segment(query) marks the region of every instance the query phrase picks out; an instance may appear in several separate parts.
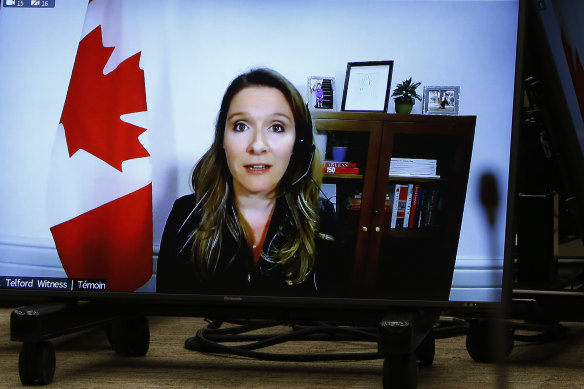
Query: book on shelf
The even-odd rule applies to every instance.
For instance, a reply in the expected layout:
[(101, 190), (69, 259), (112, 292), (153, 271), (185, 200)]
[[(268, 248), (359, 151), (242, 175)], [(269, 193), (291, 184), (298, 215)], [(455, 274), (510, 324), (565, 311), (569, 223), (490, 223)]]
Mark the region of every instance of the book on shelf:
[(437, 174), (437, 160), (431, 159), (396, 158), (391, 158), (390, 161), (389, 176), (406, 177), (415, 177), (436, 178), (440, 178)]
[(342, 167), (328, 166), (324, 166), (323, 168), (323, 172), (327, 174), (359, 174), (359, 168), (355, 167)]
[(392, 215), (391, 219), (390, 228), (394, 229), (403, 227), (403, 223), (405, 214), (408, 192), (408, 184), (396, 184), (394, 191), (394, 197)]
[(392, 204), (393, 192), (391, 197), (389, 193), (386, 193), (386, 195), (384, 205), (383, 219), (382, 226), (384, 228), (389, 228), (391, 224)]
[(433, 227), (437, 225), (436, 220), (437, 222), (437, 217), (439, 209), (440, 197), (437, 189), (432, 189), (429, 201), (428, 212), (425, 227)]
[(433, 227), (437, 226), (439, 222), (439, 217), (442, 206), (442, 199), (437, 188), (430, 188), (423, 185), (410, 183), (411, 184), (395, 184), (392, 197), (386, 196), (386, 205), (388, 198), (392, 198), (390, 223), (388, 228), (395, 229), (411, 229)]
[(408, 184), (406, 204), (405, 209), (403, 223), (402, 227), (404, 228), (408, 228), (410, 217), (413, 193), (414, 185), (412, 184)]
[(430, 190), (426, 187), (420, 186), (417, 198), (416, 211), (414, 217), (414, 221), (413, 228), (423, 228), (424, 226), (425, 219), (427, 212), (427, 202), (429, 198), (428, 194)]
[(413, 178), (429, 178), (438, 179), (442, 176), (434, 174), (416, 173), (401, 173), (399, 174), (389, 174), (389, 177), (393, 177), (408, 178), (408, 177)]
[(413, 228), (417, 227), (416, 221), (417, 221), (416, 217), (418, 210), (418, 205), (420, 193), (420, 186), (419, 184), (415, 184), (413, 190), (411, 202), (410, 217), (410, 218), (408, 222), (408, 226), (409, 228)]
[(424, 191), (424, 194), (421, 199), (421, 203), (419, 204), (420, 212), (418, 224), (418, 228), (424, 228), (437, 226), (436, 225), (437, 216), (439, 211), (439, 206), (441, 203), (440, 195), (438, 189), (428, 189)]
[(403, 158), (391, 157), (390, 162), (393, 168), (432, 168), (437, 166), (437, 160), (433, 159), (427, 159), (407, 158)]
[(334, 161), (325, 160), (324, 162), (323, 160), (323, 166), (328, 167), (356, 168), (357, 167), (357, 163), (352, 162), (348, 162)]
[(362, 195), (363, 194), (360, 193), (356, 194), (352, 197), (350, 206), (349, 207), (350, 210), (360, 210), (362, 201)]

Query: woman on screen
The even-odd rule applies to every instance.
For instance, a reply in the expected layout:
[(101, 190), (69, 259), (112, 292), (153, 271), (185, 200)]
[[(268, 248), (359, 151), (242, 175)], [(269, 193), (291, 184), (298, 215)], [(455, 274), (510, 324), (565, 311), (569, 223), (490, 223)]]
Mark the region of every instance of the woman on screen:
[(164, 230), (158, 259), (157, 292), (184, 293), (267, 295), (315, 295), (326, 282), (324, 273), (330, 259), (319, 254), (325, 251), (316, 248), (331, 240), (334, 212), (330, 203), (319, 198), (319, 186), (322, 169), (314, 148), (312, 124), (309, 112), (296, 88), (280, 74), (268, 69), (257, 69), (236, 77), (226, 90), (217, 119), (214, 142), (195, 167), (192, 176), (193, 193), (175, 201)]

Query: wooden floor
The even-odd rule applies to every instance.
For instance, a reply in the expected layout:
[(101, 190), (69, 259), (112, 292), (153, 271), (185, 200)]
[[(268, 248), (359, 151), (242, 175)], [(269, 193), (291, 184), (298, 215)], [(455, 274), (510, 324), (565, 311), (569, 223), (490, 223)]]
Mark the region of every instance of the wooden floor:
[[(208, 355), (183, 349), (184, 340), (206, 324), (198, 318), (149, 317), (151, 337), (150, 347), (146, 357), (126, 358), (118, 357), (111, 348), (103, 330), (75, 334), (52, 340), (56, 350), (57, 368), (51, 388), (290, 388), (381, 388), (382, 360), (366, 361), (305, 363), (266, 362), (222, 355)], [(503, 371), (507, 388), (584, 388), (584, 325), (580, 323), (561, 323), (569, 330), (552, 343), (516, 342)], [(479, 363), (472, 360), (466, 351), (464, 335), (436, 340), (436, 355), (432, 367), (420, 367), (418, 375), (418, 388), (498, 388), (498, 370), (495, 365)], [(18, 355), (22, 344), (9, 340), (9, 319), (12, 308), (0, 308), (0, 388), (12, 388), (21, 386), (18, 371)], [(283, 344), (272, 350), (279, 352), (375, 352), (375, 346), (370, 342), (302, 342)]]

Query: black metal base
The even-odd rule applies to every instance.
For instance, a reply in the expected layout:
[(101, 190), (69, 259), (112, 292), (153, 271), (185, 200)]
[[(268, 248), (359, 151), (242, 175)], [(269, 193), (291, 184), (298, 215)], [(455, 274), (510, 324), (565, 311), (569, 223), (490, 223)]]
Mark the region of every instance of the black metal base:
[(412, 311), (408, 310), (389, 312), (379, 324), (378, 351), (384, 355), (383, 376), (383, 389), (394, 388), (414, 389), (417, 387), (418, 359), (420, 360), (420, 365), (428, 365), (433, 361), (435, 350), (435, 343), (431, 331), (434, 324), (438, 319), (438, 314), (430, 313), (423, 311)]
[(102, 306), (88, 302), (56, 302), (18, 308), (12, 312), (10, 326), (11, 340), (23, 342), (19, 357), (19, 375), (23, 385), (47, 385), (52, 382), (56, 367), (55, 351), (50, 339), (88, 329), (103, 327), (107, 329), (108, 338), (116, 353), (122, 356), (144, 356), (149, 348), (149, 329), (147, 319), (143, 316), (125, 315)]
[[(314, 323), (292, 326), (292, 331), (268, 335), (248, 333), (263, 328), (278, 326), (286, 323), (270, 321), (249, 321), (236, 323), (232, 326), (222, 328), (222, 322), (209, 319), (209, 326), (197, 331), (196, 335), (186, 340), (185, 347), (191, 350), (210, 353), (225, 353), (263, 360), (297, 362), (330, 361), (344, 361), (384, 359), (383, 370), (383, 388), (416, 388), (418, 365), (427, 366), (432, 364), (435, 353), (435, 340), (432, 330), (439, 315), (422, 311), (398, 310), (388, 312), (377, 327), (361, 327), (336, 325), (325, 323)], [(307, 353), (293, 354), (269, 353), (256, 351), (261, 348), (289, 341), (363, 341), (377, 344), (377, 351), (357, 353), (329, 353), (325, 354)], [(235, 346), (229, 344), (235, 342), (240, 343)]]
[[(261, 359), (285, 361), (346, 360), (383, 358), (383, 388), (417, 388), (417, 365), (431, 365), (434, 357), (435, 345), (432, 329), (438, 318), (438, 313), (419, 310), (395, 310), (387, 313), (377, 328), (351, 327), (321, 323), (317, 325), (296, 325), (291, 335), (263, 335), (245, 334), (245, 332), (283, 323), (265, 321), (228, 328), (219, 328), (222, 323), (212, 321), (208, 327), (199, 331), (196, 336), (187, 340), (185, 347), (205, 352), (222, 352), (233, 353)], [(127, 307), (119, 306), (114, 308), (89, 302), (56, 302), (14, 309), (11, 316), (11, 340), (23, 342), (19, 360), (19, 370), (21, 381), (24, 385), (46, 385), (52, 382), (56, 366), (55, 352), (49, 339), (91, 328), (104, 327), (111, 345), (117, 354), (123, 356), (142, 356), (147, 353), (150, 339), (148, 321), (144, 315), (137, 314)], [(300, 354), (294, 355), (262, 353), (253, 350), (283, 342), (288, 340), (355, 340), (377, 342), (377, 351), (363, 354)], [(221, 344), (232, 341), (252, 341), (255, 343), (234, 347)]]

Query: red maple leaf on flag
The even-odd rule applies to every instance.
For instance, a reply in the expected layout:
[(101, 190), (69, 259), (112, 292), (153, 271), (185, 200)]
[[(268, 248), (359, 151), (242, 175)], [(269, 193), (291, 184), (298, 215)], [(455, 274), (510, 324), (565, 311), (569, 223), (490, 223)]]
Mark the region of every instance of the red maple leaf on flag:
[(146, 111), (146, 102), (143, 70), (139, 68), (140, 52), (126, 59), (114, 70), (104, 76), (103, 70), (114, 48), (103, 46), (102, 39), (101, 26), (98, 26), (81, 40), (78, 50), (64, 107), (60, 122), (63, 124), (70, 158), (81, 148), (122, 172), (122, 161), (149, 156), (147, 151), (137, 139), (146, 129), (124, 122), (119, 118), (123, 114)]

